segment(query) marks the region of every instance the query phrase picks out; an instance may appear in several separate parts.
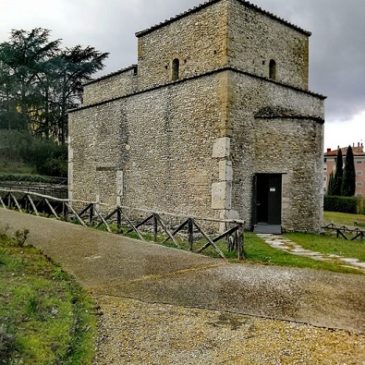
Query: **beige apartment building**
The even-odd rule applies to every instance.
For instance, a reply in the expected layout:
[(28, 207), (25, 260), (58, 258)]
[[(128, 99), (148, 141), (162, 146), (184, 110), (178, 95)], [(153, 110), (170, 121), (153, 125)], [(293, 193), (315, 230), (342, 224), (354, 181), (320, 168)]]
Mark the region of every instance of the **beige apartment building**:
[[(357, 146), (353, 143), (353, 149), (355, 166), (356, 174), (356, 191), (355, 195), (365, 197), (365, 157), (364, 146), (362, 143), (358, 143)], [(336, 162), (338, 151), (340, 147), (335, 150), (328, 148), (324, 158), (325, 165), (324, 170), (325, 171), (324, 184), (325, 194), (327, 191), (331, 173), (335, 173), (336, 167)], [(346, 148), (341, 148), (343, 156), (344, 164), (345, 166), (345, 159), (347, 152), (348, 147), (344, 147)]]

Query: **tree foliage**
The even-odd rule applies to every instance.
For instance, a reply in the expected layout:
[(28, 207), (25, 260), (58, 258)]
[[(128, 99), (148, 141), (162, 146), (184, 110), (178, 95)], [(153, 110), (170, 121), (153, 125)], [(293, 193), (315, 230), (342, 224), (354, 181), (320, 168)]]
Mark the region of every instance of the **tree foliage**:
[(336, 166), (335, 179), (334, 184), (333, 195), (340, 196), (341, 194), (342, 185), (343, 173), (343, 158), (342, 151), (339, 147), (336, 162)]
[(81, 100), (82, 83), (90, 80), (92, 75), (103, 68), (103, 63), (109, 54), (99, 52), (94, 47), (77, 45), (71, 48), (62, 48), (60, 40), (50, 40), (50, 31), (42, 28), (36, 28), (28, 32), (24, 30), (12, 30), (9, 41), (0, 44), (0, 128), (12, 130), (27, 130), (33, 135), (55, 140), (62, 144), (66, 142), (67, 132), (67, 110), (78, 106)]
[(333, 171), (330, 175), (329, 180), (328, 186), (327, 195), (331, 196), (335, 195), (334, 192), (336, 191), (334, 190), (335, 184), (335, 179)]
[(346, 158), (345, 163), (345, 167), (343, 175), (341, 190), (341, 195), (350, 197), (355, 195), (356, 187), (356, 176), (354, 160), (353, 150), (351, 146), (349, 146), (347, 150)]

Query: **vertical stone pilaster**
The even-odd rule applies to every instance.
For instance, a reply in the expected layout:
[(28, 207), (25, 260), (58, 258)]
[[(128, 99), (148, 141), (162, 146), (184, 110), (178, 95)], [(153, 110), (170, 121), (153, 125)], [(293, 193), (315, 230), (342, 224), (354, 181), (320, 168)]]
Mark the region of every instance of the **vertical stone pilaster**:
[(74, 182), (73, 175), (73, 164), (74, 154), (72, 144), (72, 140), (70, 136), (68, 138), (68, 198), (72, 203), (73, 195), (73, 186)]
[[(217, 166), (219, 171), (219, 181), (212, 184), (212, 209), (219, 211), (220, 219), (231, 219), (238, 218), (238, 213), (232, 210), (232, 196), (233, 174), (233, 170), (232, 161), (230, 160), (231, 154), (231, 138), (226, 137), (216, 139), (213, 148), (213, 158), (217, 158), (218, 162)], [(220, 230), (221, 232), (225, 230), (227, 225), (221, 223)]]

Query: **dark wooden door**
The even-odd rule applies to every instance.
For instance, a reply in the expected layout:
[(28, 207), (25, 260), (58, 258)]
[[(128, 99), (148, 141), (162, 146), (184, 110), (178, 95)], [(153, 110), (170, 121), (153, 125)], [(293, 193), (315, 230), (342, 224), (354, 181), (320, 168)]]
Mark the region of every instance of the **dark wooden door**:
[(268, 191), (268, 223), (274, 225), (281, 225), (282, 198), (282, 175), (270, 175), (268, 181), (269, 186)]
[(272, 225), (281, 225), (282, 197), (282, 175), (272, 174), (258, 174), (256, 178), (256, 223), (266, 223)]

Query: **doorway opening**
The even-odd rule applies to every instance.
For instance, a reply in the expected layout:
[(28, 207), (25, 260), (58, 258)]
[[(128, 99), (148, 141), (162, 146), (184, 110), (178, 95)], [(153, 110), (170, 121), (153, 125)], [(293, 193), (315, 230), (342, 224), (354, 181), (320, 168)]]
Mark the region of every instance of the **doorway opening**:
[(257, 174), (255, 178), (256, 182), (255, 185), (255, 232), (260, 233), (281, 233), (282, 215), (282, 174)]

